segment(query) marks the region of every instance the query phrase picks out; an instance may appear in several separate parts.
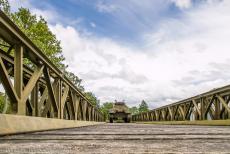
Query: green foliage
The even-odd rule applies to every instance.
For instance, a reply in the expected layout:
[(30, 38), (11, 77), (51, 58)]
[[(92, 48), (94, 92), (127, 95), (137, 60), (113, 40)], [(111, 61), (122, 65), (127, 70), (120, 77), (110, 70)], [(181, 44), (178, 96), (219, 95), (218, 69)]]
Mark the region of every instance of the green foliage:
[(141, 103), (140, 103), (138, 108), (135, 106), (134, 106), (130, 108), (129, 109), (129, 110), (133, 116), (134, 115), (142, 112), (146, 112), (149, 111), (149, 108), (147, 103), (146, 103), (143, 99)]
[(29, 9), (23, 8), (19, 8), (19, 10), (15, 12), (12, 13), (10, 10), (10, 6), (8, 0), (0, 0), (0, 6), (2, 11), (8, 15), (11, 19), (32, 41), (37, 47), (43, 51), (46, 56), (59, 68), (63, 70), (67, 68), (66, 67), (63, 63), (65, 59), (62, 54), (62, 49), (60, 45), (60, 42), (56, 37), (50, 30), (47, 23), (44, 18), (40, 17), (38, 17), (30, 12)]
[(139, 112), (138, 108), (136, 106), (132, 106), (134, 107), (129, 108), (130, 113), (133, 115), (140, 113)]
[[(0, 10), (4, 12), (6, 15), (10, 16), (10, 6), (8, 0), (0, 0)], [(1, 49), (4, 50), (8, 49), (8, 47), (5, 47), (10, 45), (5, 42), (0, 38), (0, 44), (3, 45), (7, 45), (4, 47), (5, 46), (1, 46)]]
[(85, 95), (86, 97), (92, 104), (98, 108), (99, 108), (100, 102), (95, 95), (91, 92), (86, 92)]
[(2, 113), (4, 106), (4, 96), (1, 92), (0, 94), (0, 113)]
[(109, 115), (109, 110), (113, 108), (113, 103), (111, 102), (107, 102), (103, 104), (100, 109), (101, 111), (104, 115), (105, 119), (108, 119)]
[(5, 101), (7, 101), (7, 108), (6, 113), (11, 113), (12, 111), (12, 105), (11, 107), (10, 103), (8, 99), (7, 100), (5, 94), (0, 92), (0, 113), (2, 113), (4, 109)]
[(80, 84), (82, 83), (82, 79), (81, 79), (73, 73), (71, 72), (69, 72), (65, 71), (65, 75), (69, 78), (72, 83), (74, 83), (75, 86), (82, 92), (84, 92), (84, 87)]
[(62, 63), (65, 59), (62, 54), (62, 49), (60, 45), (60, 42), (56, 37), (49, 29), (48, 25), (44, 18), (43, 19), (40, 15), (39, 19), (36, 15), (32, 15), (29, 9), (23, 8), (19, 8), (18, 12), (11, 13), (11, 18), (18, 26), (33, 42), (37, 46), (38, 46), (53, 63), (62, 70), (66, 68), (66, 66)]
[(144, 112), (150, 111), (149, 110), (148, 105), (143, 99), (141, 103), (139, 106), (139, 113)]
[(9, 16), (10, 14), (10, 6), (8, 0), (0, 0), (0, 8), (3, 12)]
[(43, 17), (38, 17), (30, 12), (29, 9), (23, 8), (19, 8), (18, 12), (11, 13), (10, 17), (18, 26), (33, 42), (41, 51), (45, 53), (45, 54), (57, 67), (65, 72), (65, 74), (74, 84), (77, 87), (83, 92), (84, 88), (81, 84), (82, 80), (75, 75), (71, 72), (67, 72), (66, 70), (67, 66), (63, 63), (65, 59), (62, 53), (62, 49), (60, 45), (60, 42), (56, 37), (50, 30), (47, 23)]

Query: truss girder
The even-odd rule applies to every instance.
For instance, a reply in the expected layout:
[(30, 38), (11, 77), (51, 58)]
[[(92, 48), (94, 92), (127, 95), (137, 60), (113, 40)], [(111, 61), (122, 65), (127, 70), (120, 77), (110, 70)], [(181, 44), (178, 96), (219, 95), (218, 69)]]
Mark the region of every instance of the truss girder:
[[(213, 90), (181, 101), (164, 106), (151, 110), (147, 112), (140, 113), (132, 116), (132, 120), (135, 121), (174, 121), (195, 120), (207, 120), (230, 119), (230, 85), (222, 87)], [(151, 115), (151, 119), (147, 116), (145, 115)]]
[(11, 102), (16, 107), (12, 109), (14, 114), (48, 117), (63, 119), (77, 120), (104, 121), (102, 114), (85, 96), (63, 73), (63, 71), (59, 70), (49, 59), (20, 29), (0, 10), (0, 41), (4, 41), (5, 43), (9, 44), (9, 48), (5, 50), (0, 48), (0, 80), (3, 87)]

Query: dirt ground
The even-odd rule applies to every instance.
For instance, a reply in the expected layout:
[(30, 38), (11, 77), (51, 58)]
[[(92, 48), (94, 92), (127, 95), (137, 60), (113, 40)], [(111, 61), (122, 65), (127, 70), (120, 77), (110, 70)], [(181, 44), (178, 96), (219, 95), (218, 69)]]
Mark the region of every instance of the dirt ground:
[(179, 125), (162, 125), (140, 124), (134, 124), (114, 123), (112, 124), (107, 124), (77, 128), (52, 131), (48, 131), (24, 134), (0, 137), (0, 153), (120, 153), (193, 153), (230, 153), (230, 126), (201, 126)]

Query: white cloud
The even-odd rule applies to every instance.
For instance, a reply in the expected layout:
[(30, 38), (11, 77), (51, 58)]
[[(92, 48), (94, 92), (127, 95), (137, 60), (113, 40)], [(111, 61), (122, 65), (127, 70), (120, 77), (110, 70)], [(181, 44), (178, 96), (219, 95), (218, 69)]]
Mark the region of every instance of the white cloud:
[[(151, 107), (159, 106), (181, 99), (230, 83), (230, 72), (228, 68), (230, 64), (230, 48), (229, 44), (230, 36), (230, 1), (226, 0), (221, 2), (213, 1), (209, 1), (198, 8), (186, 9), (183, 15), (180, 19), (167, 19), (161, 22), (157, 30), (149, 31), (143, 35), (145, 42), (145, 48), (139, 48), (127, 46), (118, 43), (108, 38), (103, 38), (90, 35), (86, 36), (73, 27), (60, 24), (50, 25), (51, 30), (57, 35), (57, 39), (61, 39), (64, 55), (71, 71), (83, 78), (86, 89), (95, 93), (100, 98), (102, 102), (106, 101), (121, 100), (125, 99), (129, 105), (135, 105), (143, 99), (150, 103)], [(189, 8), (192, 4), (183, 2), (174, 1), (177, 6), (181, 8)], [(123, 9), (121, 14), (125, 14), (124, 18), (132, 16)], [(142, 1), (134, 1), (136, 6)], [(136, 7), (130, 7), (129, 11)], [(126, 18), (130, 21), (133, 19)]]
[(14, 12), (18, 10), (18, 8), (23, 7), (29, 8), (33, 8), (33, 7), (28, 0), (8, 0), (9, 4), (10, 2), (11, 10)]
[(60, 17), (56, 12), (48, 10), (42, 10), (34, 8), (30, 10), (32, 11), (31, 12), (34, 14), (39, 15), (37, 16), (42, 16), (44, 19), (50, 23), (53, 23), (60, 20), (59, 17)]
[(90, 22), (90, 26), (93, 28), (97, 27), (95, 26), (97, 25), (93, 22)]
[(118, 7), (114, 4), (108, 4), (103, 1), (99, 1), (96, 6), (96, 7), (99, 12), (103, 12), (110, 13), (116, 10), (117, 8)]
[(14, 12), (18, 11), (18, 9), (22, 7), (24, 8), (28, 8), (32, 14), (36, 14), (38, 17), (41, 16), (50, 24), (56, 24), (58, 22), (68, 23), (70, 25), (76, 25), (83, 21), (83, 19), (81, 18), (72, 19), (64, 17), (58, 12), (50, 5), (46, 6), (46, 8), (40, 9), (36, 8), (32, 2), (28, 0), (8, 0), (10, 4), (11, 8), (11, 11)]
[(187, 12), (182, 20), (170, 19), (163, 21), (156, 32), (144, 36), (146, 40), (146, 46), (143, 51), (122, 45), (106, 38), (88, 37), (81, 35), (77, 30), (72, 27), (65, 27), (61, 25), (50, 26), (52, 30), (62, 42), (63, 50), (68, 62), (71, 70), (84, 79), (84, 83), (87, 89), (93, 91), (102, 101), (126, 100), (128, 104), (133, 105), (139, 103), (141, 99), (145, 99), (150, 102), (152, 107), (159, 106), (180, 99), (185, 98), (216, 87), (224, 85), (230, 82), (230, 72), (221, 73), (224, 66), (229, 66), (230, 62), (229, 46), (230, 32), (228, 27), (230, 26), (230, 2), (225, 1), (218, 5), (211, 3), (203, 6), (198, 9)]
[(192, 5), (192, 0), (171, 0), (176, 6), (182, 9), (186, 9), (191, 7)]
[[(171, 3), (169, 0), (120, 0), (112, 1), (100, 0), (96, 5), (96, 9), (101, 13), (109, 15), (112, 20), (113, 23), (118, 25), (125, 34), (129, 32), (131, 33), (135, 33), (135, 36), (139, 35), (140, 33), (145, 32), (152, 28), (153, 27), (158, 24), (158, 21), (162, 19), (162, 14), (166, 15), (166, 11)], [(115, 33), (115, 37), (120, 37), (116, 35)], [(111, 28), (115, 28), (112, 25)]]
[(49, 10), (47, 9), (42, 10), (38, 9), (31, 4), (29, 0), (9, 0), (10, 6), (11, 6), (11, 10), (14, 12), (18, 11), (18, 9), (22, 7), (25, 8), (29, 8), (32, 13), (32, 14), (36, 14), (37, 16), (41, 16), (47, 21), (50, 23), (52, 23), (58, 20), (60, 20), (59, 17), (60, 17), (50, 6)]

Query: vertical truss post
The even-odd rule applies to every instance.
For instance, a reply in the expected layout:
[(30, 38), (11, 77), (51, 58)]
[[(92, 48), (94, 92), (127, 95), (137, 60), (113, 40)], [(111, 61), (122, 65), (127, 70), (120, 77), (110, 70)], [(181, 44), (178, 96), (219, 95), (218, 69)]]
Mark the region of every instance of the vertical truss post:
[[(207, 119), (206, 118), (205, 114), (206, 106), (204, 99), (205, 98), (202, 98), (200, 104), (201, 102), (201, 118), (199, 119), (203, 120)], [(197, 120), (196, 118), (195, 120)]]
[(215, 116), (214, 114), (215, 120), (219, 120), (220, 118), (220, 101), (219, 100), (214, 102), (216, 103), (214, 104), (215, 106)]
[(173, 118), (173, 113), (169, 105), (168, 109), (170, 117), (170, 121), (171, 121), (175, 120)]
[(61, 80), (60, 79), (59, 84), (58, 86), (60, 91), (58, 92), (60, 96), (59, 105), (58, 114), (58, 118), (60, 119), (64, 118), (62, 116), (63, 109), (62, 102), (62, 97), (63, 93), (62, 89), (63, 81)]
[(38, 105), (38, 89), (39, 91), (38, 87), (38, 83), (36, 83), (36, 84), (33, 90), (32, 89), (31, 98), (31, 102), (33, 107), (32, 110), (33, 110), (32, 113), (33, 116), (38, 116), (38, 108), (39, 110)]
[(88, 114), (89, 118), (88, 118), (90, 122), (91, 120), (91, 109), (93, 108), (89, 105), (88, 107), (88, 111), (89, 115)]
[(57, 102), (55, 103), (57, 103), (58, 113), (58, 118), (61, 119), (61, 115), (60, 117), (61, 113), (60, 115), (61, 111), (61, 99), (62, 93), (61, 84), (61, 80), (57, 78), (55, 79), (57, 83), (56, 84), (54, 90), (54, 94)]
[[(88, 106), (86, 101), (84, 100), (82, 101), (83, 105), (83, 120), (86, 121), (87, 120), (86, 116), (87, 106)], [(98, 118), (99, 118), (99, 117), (98, 116)]]
[(78, 115), (79, 109), (80, 99), (75, 93), (75, 120), (78, 120)]
[(159, 115), (157, 110), (155, 110), (155, 114), (156, 120), (157, 121), (161, 120), (159, 119)]
[[(65, 85), (65, 86), (61, 99), (61, 103), (59, 111), (60, 110), (59, 112), (61, 117), (59, 118), (63, 119), (64, 115), (64, 110), (66, 103), (67, 98), (68, 96), (69, 90), (69, 86)], [(62, 87), (64, 85), (62, 82)]]
[(95, 110), (96, 109), (92, 108), (92, 121), (95, 121)]
[(17, 114), (22, 115), (26, 115), (26, 103), (22, 101), (22, 90), (23, 84), (23, 54), (24, 48), (21, 44), (17, 44), (15, 47), (14, 58), (14, 85), (15, 91), (18, 97), (17, 108)]

